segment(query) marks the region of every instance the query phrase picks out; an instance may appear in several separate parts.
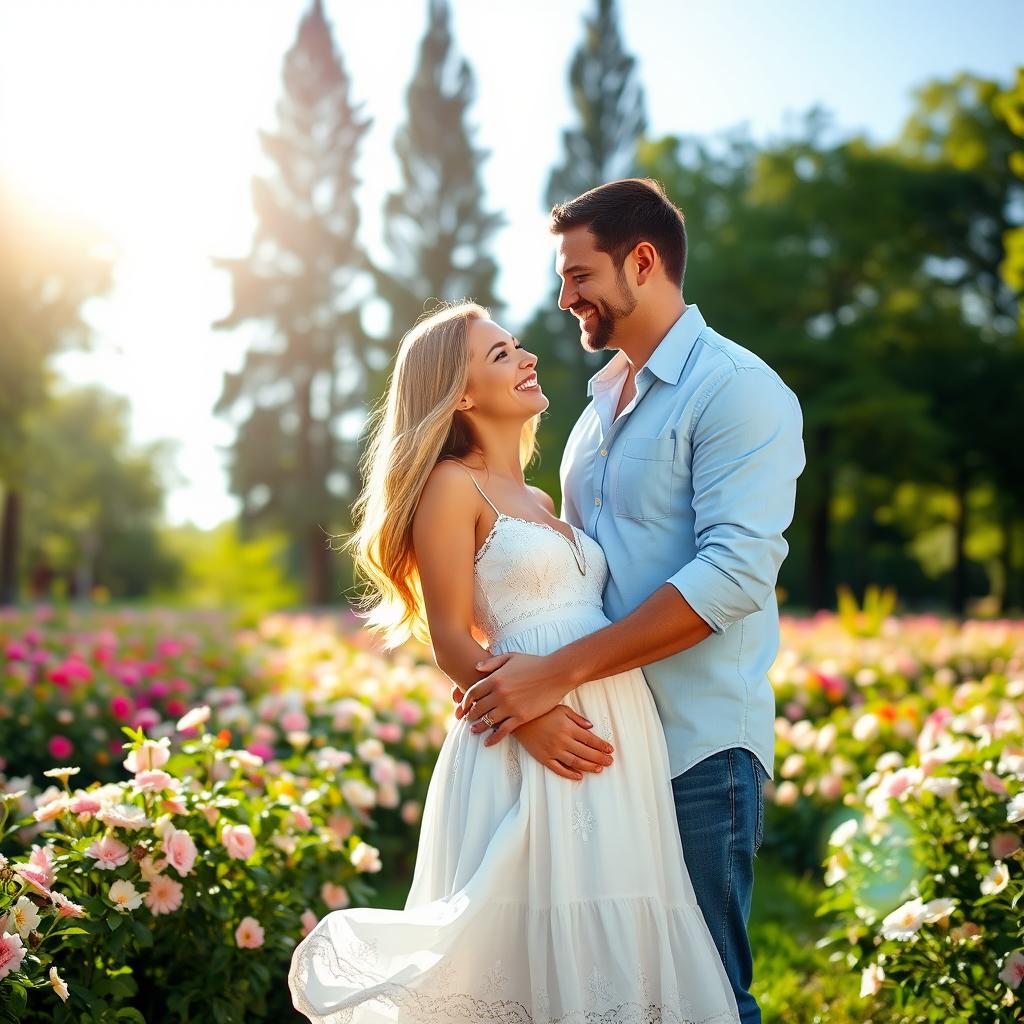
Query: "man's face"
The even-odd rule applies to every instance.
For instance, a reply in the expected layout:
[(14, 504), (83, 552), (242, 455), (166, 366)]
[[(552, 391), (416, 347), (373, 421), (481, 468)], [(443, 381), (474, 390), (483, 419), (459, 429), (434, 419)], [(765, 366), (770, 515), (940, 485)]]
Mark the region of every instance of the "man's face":
[(587, 351), (599, 351), (614, 345), (616, 326), (633, 312), (637, 304), (622, 268), (617, 268), (609, 254), (598, 250), (593, 235), (587, 227), (576, 227), (560, 235), (555, 268), (562, 282), (559, 298), (559, 308), (570, 311), (580, 321), (581, 343)]

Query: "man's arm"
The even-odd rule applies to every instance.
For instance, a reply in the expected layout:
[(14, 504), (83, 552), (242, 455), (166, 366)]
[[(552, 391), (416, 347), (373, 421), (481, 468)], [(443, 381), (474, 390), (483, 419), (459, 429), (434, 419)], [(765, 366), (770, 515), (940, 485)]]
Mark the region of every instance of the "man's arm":
[(551, 707), (566, 693), (589, 679), (602, 678), (663, 659), (727, 629), (738, 620), (764, 607), (773, 593), (779, 568), (789, 548), (782, 534), (791, 521), (795, 502), (795, 483), (805, 463), (801, 437), (802, 419), (796, 397), (770, 374), (758, 368), (742, 368), (725, 375), (695, 414), (691, 465), (697, 555), (627, 617), (542, 659), (513, 655), (485, 661), (477, 667), (492, 674), (469, 689), (461, 707), (475, 719), (485, 712), (502, 725), (487, 742), (498, 742), (512, 728)]

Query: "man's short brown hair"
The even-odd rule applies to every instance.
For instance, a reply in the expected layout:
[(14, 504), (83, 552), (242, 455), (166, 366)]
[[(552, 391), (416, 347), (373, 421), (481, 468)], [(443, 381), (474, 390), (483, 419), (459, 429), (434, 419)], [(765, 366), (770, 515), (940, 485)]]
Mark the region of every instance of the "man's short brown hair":
[(622, 267), (626, 257), (639, 242), (646, 241), (656, 249), (670, 280), (681, 287), (685, 271), (687, 245), (684, 215), (668, 198), (663, 187), (656, 180), (632, 178), (608, 183), (592, 189), (569, 201), (555, 205), (551, 212), (550, 230), (556, 235), (580, 226), (588, 228), (594, 236), (598, 250), (609, 254), (618, 269)]

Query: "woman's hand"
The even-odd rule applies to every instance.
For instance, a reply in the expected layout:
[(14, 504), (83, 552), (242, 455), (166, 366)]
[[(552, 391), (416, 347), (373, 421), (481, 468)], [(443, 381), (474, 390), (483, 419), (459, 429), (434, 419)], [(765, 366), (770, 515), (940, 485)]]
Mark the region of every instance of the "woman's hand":
[(559, 704), (546, 713), (518, 727), (513, 734), (534, 759), (560, 776), (578, 781), (583, 778), (582, 772), (598, 773), (613, 762), (613, 746), (592, 732), (592, 724), (568, 706)]

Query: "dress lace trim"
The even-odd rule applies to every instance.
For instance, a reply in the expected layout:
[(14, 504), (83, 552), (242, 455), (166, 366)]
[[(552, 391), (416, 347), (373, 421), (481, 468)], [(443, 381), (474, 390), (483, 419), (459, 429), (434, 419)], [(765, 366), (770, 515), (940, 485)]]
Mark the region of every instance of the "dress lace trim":
[[(339, 955), (326, 936), (311, 936), (297, 953), (290, 980), (295, 1007), (317, 1024), (350, 1024), (359, 1005), (321, 1013), (305, 996), (305, 983), (313, 958), (320, 958), (331, 974), (360, 986), (370, 986), (362, 1006), (379, 1010), (401, 1011), (404, 1019), (422, 1024), (578, 1024), (738, 1024), (739, 1017), (728, 1009), (703, 1018), (687, 1015), (687, 1000), (679, 1000), (682, 1010), (652, 1002), (623, 1001), (603, 1008), (576, 1008), (552, 1017), (548, 1012), (538, 1017), (521, 1001), (513, 999), (486, 999), (466, 993), (413, 990), (400, 984), (373, 977), (364, 960), (360, 965)], [(600, 977), (591, 987), (592, 996), (608, 998), (612, 995)], [(500, 962), (492, 969), (494, 989), (504, 978)], [(438, 968), (435, 984), (451, 976)], [(540, 1004), (547, 1005), (546, 993)]]

